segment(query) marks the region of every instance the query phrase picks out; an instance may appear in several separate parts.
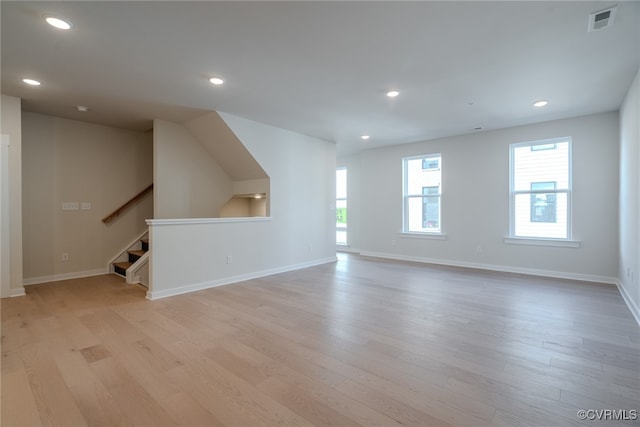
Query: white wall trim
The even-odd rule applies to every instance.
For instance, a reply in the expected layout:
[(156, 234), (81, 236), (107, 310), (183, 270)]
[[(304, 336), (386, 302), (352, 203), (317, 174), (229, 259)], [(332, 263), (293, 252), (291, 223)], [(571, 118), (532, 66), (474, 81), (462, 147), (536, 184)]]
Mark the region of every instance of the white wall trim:
[(413, 239), (439, 240), (447, 240), (447, 235), (443, 233), (416, 232), (398, 232), (398, 238)]
[(258, 278), (311, 267), (338, 261), (336, 256), (326, 258), (297, 264), (296, 264), (259, 271), (240, 275), (233, 276), (205, 282), (196, 283), (159, 291), (147, 291), (147, 299), (154, 300), (207, 289)]
[(578, 248), (582, 245), (580, 241), (572, 240), (534, 238), (512, 237), (505, 237), (502, 241), (506, 244), (523, 245), (540, 246), (559, 247)]
[(11, 288), (9, 297), (14, 297), (25, 296), (26, 294), (24, 287), (22, 287), (18, 289), (12, 289)]
[(450, 266), (503, 272), (555, 278), (599, 283), (616, 284), (618, 279), (614, 277), (598, 276), (567, 272), (561, 272), (549, 270), (534, 269), (518, 267), (460, 261), (426, 258), (401, 255), (397, 254), (370, 252), (365, 251), (360, 254), (365, 256), (407, 261), (433, 264)]
[(47, 276), (43, 276), (25, 279), (23, 282), (24, 286), (26, 286), (43, 283), (53, 282), (72, 279), (82, 278), (96, 276), (100, 275), (109, 274), (109, 269), (99, 269), (68, 273), (58, 274)]
[(622, 283), (618, 280), (616, 284), (621, 295), (626, 304), (639, 326), (640, 326), (640, 308), (635, 303), (631, 297), (626, 290)]
[(176, 219), (149, 219), (145, 222), (150, 226), (186, 225), (209, 224), (243, 222), (258, 222), (271, 221), (273, 217), (235, 217), (231, 218), (198, 218)]
[(135, 284), (140, 283), (140, 276), (137, 272), (146, 265), (148, 266), (150, 254), (150, 251), (147, 251), (135, 262), (126, 270), (126, 282), (130, 284)]

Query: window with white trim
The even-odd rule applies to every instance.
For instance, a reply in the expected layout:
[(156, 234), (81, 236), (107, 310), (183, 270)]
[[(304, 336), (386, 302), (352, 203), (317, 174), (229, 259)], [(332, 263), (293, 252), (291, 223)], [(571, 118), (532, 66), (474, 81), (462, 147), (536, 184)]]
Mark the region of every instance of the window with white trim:
[(347, 168), (338, 168), (336, 171), (336, 244), (343, 245), (347, 245)]
[(571, 240), (571, 137), (556, 139), (510, 144), (510, 237), (567, 240)]
[(441, 154), (436, 154), (403, 158), (403, 232), (416, 233), (441, 233), (441, 198), (442, 194), (441, 171)]

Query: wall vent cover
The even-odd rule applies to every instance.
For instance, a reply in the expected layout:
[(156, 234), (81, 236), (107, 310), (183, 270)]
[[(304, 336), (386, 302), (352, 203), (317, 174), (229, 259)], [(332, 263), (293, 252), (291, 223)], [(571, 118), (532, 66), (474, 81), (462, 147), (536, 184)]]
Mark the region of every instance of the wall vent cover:
[(614, 21), (616, 13), (617, 5), (603, 10), (593, 13), (589, 15), (588, 28), (588, 32), (590, 32), (602, 29), (612, 25)]

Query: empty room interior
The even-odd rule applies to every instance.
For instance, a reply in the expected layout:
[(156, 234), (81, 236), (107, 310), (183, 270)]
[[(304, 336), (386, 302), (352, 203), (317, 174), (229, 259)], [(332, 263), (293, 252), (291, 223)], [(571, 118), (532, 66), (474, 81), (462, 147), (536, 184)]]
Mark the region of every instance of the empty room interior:
[(640, 425), (640, 1), (77, 1), (4, 1), (0, 2), (1, 110), (0, 176), (1, 422), (3, 426), (555, 426)]

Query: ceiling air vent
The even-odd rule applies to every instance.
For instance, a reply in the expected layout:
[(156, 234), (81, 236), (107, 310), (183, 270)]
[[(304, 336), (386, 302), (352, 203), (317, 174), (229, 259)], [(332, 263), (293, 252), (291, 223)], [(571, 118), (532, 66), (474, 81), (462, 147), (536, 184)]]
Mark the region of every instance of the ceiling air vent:
[(597, 12), (595, 12), (589, 15), (588, 32), (602, 29), (612, 25), (614, 21), (616, 12), (617, 6), (614, 6), (607, 9)]

